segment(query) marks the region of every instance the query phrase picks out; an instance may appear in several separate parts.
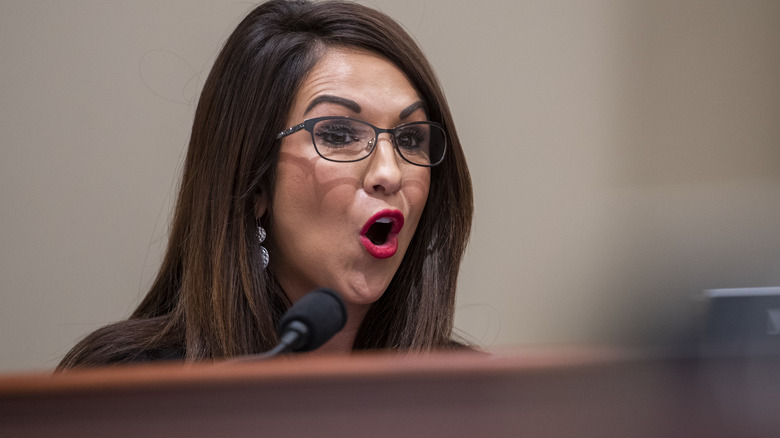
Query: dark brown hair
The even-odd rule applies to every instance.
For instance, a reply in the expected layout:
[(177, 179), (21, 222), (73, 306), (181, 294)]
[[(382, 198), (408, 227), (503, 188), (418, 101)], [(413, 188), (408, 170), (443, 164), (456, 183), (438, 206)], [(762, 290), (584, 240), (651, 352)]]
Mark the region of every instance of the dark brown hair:
[[(59, 369), (133, 360), (144, 351), (170, 349), (183, 352), (187, 360), (215, 359), (270, 350), (277, 341), (275, 326), (290, 302), (274, 277), (273, 264), (263, 270), (256, 234), (255, 198), (264, 193), (272, 210), (278, 145), (276, 134), (282, 130), (300, 84), (328, 47), (349, 47), (372, 51), (390, 60), (404, 72), (427, 104), (429, 119), (443, 124), (450, 138), (444, 163), (432, 169), (429, 196), (417, 229), (399, 269), (384, 294), (370, 309), (355, 340), (354, 349), (432, 350), (451, 346), (457, 275), (470, 230), (473, 206), (471, 183), (464, 156), (445, 97), (428, 61), (410, 36), (387, 15), (363, 6), (341, 1), (320, 2), (272, 0), (257, 7), (241, 22), (226, 42), (207, 79), (197, 107), (166, 256), (152, 288), (129, 319), (99, 329), (77, 344), (60, 363)], [(274, 237), (273, 229), (268, 229), (269, 240)]]

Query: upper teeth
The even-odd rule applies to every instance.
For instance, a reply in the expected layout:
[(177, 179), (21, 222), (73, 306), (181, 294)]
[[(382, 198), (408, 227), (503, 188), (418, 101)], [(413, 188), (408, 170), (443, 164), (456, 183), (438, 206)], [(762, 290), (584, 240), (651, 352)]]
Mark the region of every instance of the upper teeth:
[(377, 223), (392, 223), (392, 220), (390, 218), (386, 218), (384, 217), (376, 220)]

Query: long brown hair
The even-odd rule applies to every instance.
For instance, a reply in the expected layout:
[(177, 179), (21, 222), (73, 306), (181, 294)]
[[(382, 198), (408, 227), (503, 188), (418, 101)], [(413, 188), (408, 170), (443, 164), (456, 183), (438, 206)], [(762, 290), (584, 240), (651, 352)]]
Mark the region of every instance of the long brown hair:
[[(300, 84), (328, 47), (354, 47), (374, 52), (390, 60), (404, 72), (426, 102), (430, 119), (444, 125), (450, 139), (444, 163), (432, 169), (429, 196), (416, 232), (396, 274), (381, 298), (371, 307), (355, 340), (354, 349), (429, 350), (451, 346), (456, 284), (460, 263), (470, 232), (473, 207), (471, 182), (464, 156), (445, 97), (429, 63), (411, 37), (387, 15), (366, 7), (344, 1), (311, 2), (274, 0), (256, 7), (238, 26), (226, 42), (207, 79), (198, 104), (166, 255), (152, 288), (129, 319), (99, 329), (77, 344), (60, 363), (59, 369), (132, 360), (138, 353), (159, 348), (183, 351), (187, 360), (213, 359), (260, 352), (271, 348), (278, 341), (275, 326), (290, 302), (274, 277), (273, 263), (263, 270), (256, 233), (255, 201), (258, 194), (266, 196), (272, 209), (278, 146), (276, 134), (281, 131)], [(269, 240), (273, 238), (273, 228), (268, 229)]]

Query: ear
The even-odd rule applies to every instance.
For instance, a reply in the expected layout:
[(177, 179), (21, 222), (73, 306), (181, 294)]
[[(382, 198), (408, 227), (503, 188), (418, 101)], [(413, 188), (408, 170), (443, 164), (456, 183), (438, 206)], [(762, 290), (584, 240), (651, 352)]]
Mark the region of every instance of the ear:
[(266, 213), (268, 205), (268, 201), (267, 197), (264, 193), (260, 193), (255, 195), (255, 204), (254, 208), (255, 212), (255, 218), (259, 219)]

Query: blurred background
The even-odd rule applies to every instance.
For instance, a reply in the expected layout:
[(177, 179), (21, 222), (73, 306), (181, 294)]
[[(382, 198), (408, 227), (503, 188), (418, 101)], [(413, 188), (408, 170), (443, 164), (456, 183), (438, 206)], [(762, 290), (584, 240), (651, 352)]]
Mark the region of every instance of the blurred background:
[[(473, 235), (461, 272), (456, 327), (465, 336), (488, 350), (515, 345), (575, 343), (650, 344), (677, 342), (692, 337), (704, 288), (780, 286), (780, 4), (775, 0), (488, 0), (479, 2), (443, 0), (376, 0), (362, 2), (391, 14), (416, 37), (436, 69), (447, 94), (472, 171), (477, 206)], [(199, 91), (220, 46), (253, 4), (235, 1), (190, 1), (6, 0), (0, 3), (0, 371), (49, 370), (83, 336), (102, 325), (128, 317), (150, 285), (165, 246), (169, 219)]]

